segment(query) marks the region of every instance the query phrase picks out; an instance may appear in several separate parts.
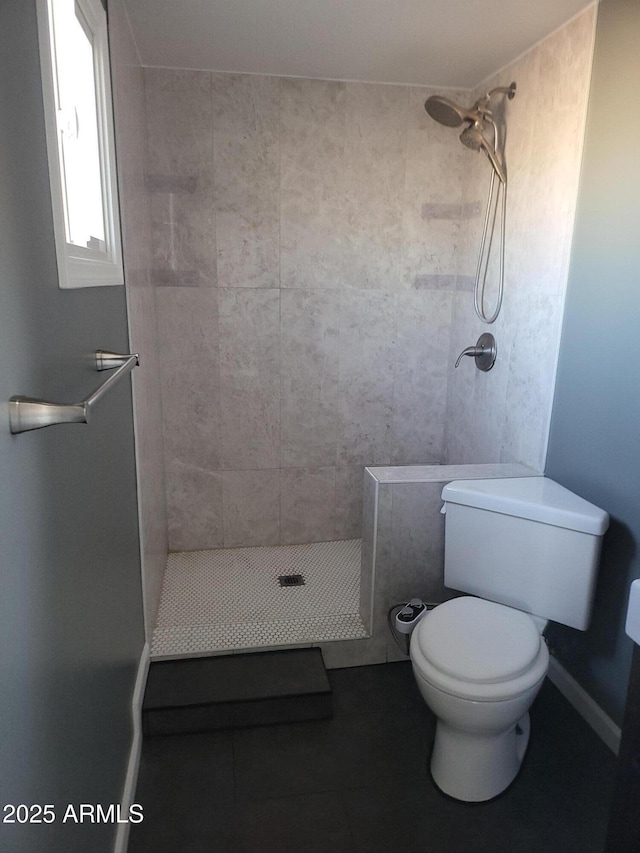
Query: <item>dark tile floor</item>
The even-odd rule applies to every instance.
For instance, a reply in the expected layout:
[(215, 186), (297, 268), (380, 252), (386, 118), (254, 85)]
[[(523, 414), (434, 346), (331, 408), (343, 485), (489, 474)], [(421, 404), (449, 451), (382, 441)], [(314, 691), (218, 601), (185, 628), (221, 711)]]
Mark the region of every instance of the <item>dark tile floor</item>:
[(136, 801), (144, 806), (144, 823), (132, 827), (129, 853), (338, 853), (574, 853), (598, 853), (602, 851), (615, 767), (615, 758), (552, 685), (546, 682), (532, 710), (532, 734), (528, 753), (517, 781), (499, 799), (483, 805), (458, 803), (440, 794), (429, 777), (428, 758), (435, 724), (416, 689), (409, 662), (331, 671), (335, 716), (329, 720), (202, 734), (178, 735), (145, 739)]

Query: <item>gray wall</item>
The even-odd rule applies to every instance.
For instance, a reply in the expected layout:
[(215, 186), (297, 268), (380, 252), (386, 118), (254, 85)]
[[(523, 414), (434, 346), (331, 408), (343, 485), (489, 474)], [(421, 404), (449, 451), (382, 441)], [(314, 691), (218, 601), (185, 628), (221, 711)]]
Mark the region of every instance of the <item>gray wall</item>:
[[(0, 803), (52, 803), (61, 811), (67, 803), (117, 803), (122, 793), (131, 741), (131, 697), (143, 641), (130, 389), (128, 381), (121, 384), (95, 408), (92, 424), (56, 427), (11, 437), (6, 402), (15, 393), (72, 400), (81, 398), (98, 384), (99, 376), (90, 366), (90, 355), (97, 347), (127, 351), (124, 287), (58, 290), (46, 158), (34, 1), (4, 0), (0, 6), (0, 365), (0, 539), (2, 543), (0, 613)], [(0, 826), (0, 847), (13, 853), (49, 851), (106, 851), (112, 849), (116, 826), (63, 824), (60, 818), (53, 825)]]
[(632, 647), (623, 630), (629, 583), (640, 574), (640, 402), (637, 347), (640, 311), (640, 112), (630, 106), (637, 104), (640, 87), (640, 6), (636, 0), (606, 0), (600, 5), (583, 166), (546, 473), (611, 513), (612, 525), (605, 539), (593, 624), (587, 634), (555, 628), (548, 633), (562, 663), (618, 724), (621, 720)]

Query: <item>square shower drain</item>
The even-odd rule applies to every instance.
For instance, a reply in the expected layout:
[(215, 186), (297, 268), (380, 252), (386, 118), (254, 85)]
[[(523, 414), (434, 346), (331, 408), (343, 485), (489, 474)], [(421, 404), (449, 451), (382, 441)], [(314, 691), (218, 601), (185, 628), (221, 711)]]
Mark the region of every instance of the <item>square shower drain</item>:
[(305, 577), (301, 574), (290, 574), (286, 575), (282, 575), (278, 577), (278, 582), (281, 587), (296, 587), (300, 586), (305, 585)]

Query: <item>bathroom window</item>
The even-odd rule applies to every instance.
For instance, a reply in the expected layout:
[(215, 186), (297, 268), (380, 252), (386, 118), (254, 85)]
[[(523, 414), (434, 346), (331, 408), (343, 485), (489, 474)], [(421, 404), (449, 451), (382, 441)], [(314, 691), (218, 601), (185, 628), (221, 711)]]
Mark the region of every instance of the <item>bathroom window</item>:
[(70, 288), (122, 284), (123, 276), (115, 161), (106, 14), (100, 0), (38, 0), (38, 17), (43, 94), (56, 249), (60, 288)]

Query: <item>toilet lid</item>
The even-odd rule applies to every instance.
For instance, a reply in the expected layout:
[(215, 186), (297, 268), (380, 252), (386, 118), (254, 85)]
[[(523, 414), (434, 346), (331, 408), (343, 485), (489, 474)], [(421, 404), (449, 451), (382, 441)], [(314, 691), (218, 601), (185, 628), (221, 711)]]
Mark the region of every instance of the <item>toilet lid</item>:
[(460, 680), (476, 683), (493, 683), (513, 679), (527, 671), (533, 664), (539, 652), (542, 640), (534, 621), (528, 614), (496, 603), (473, 597), (465, 596), (445, 602), (430, 611), (417, 627), (419, 647), (428, 661), (443, 673)]

